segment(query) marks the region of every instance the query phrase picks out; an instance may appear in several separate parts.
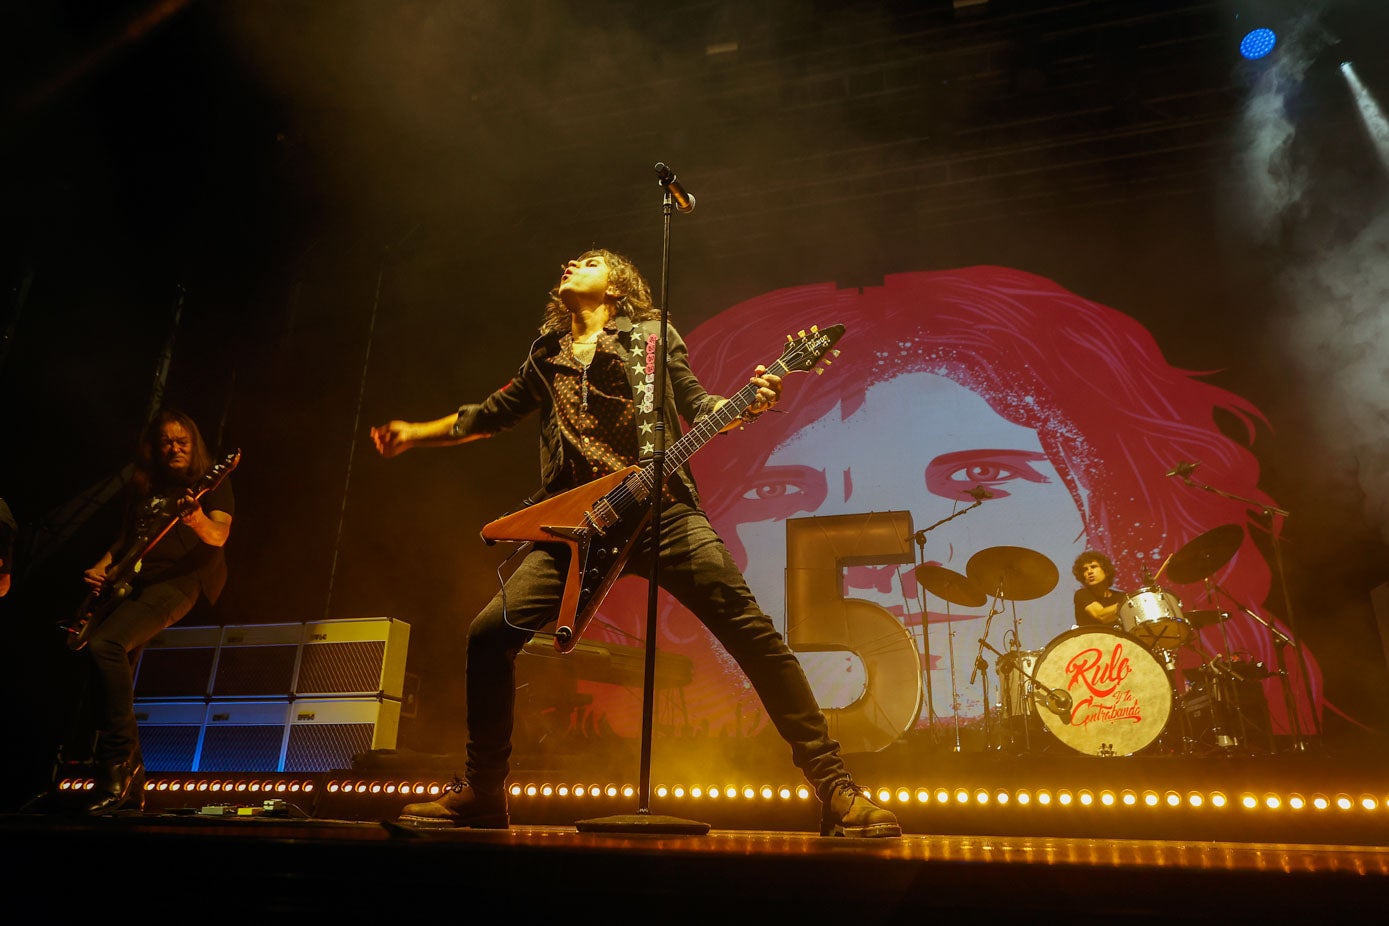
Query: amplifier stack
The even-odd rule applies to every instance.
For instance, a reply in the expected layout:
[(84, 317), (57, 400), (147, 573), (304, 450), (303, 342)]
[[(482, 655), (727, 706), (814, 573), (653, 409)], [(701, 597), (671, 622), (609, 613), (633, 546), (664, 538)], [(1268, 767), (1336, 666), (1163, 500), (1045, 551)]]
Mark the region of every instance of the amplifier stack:
[(319, 772), (351, 769), (353, 757), (369, 750), (395, 748), (405, 696), (409, 624), (387, 617), (297, 623), (167, 628), (146, 645), (137, 664), (134, 691), (144, 762), (149, 771), (235, 772)]

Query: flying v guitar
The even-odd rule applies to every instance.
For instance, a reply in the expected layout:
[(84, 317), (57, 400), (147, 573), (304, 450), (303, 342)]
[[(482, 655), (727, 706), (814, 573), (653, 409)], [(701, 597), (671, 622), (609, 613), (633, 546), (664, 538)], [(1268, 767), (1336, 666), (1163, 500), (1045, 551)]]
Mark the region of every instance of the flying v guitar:
[[(555, 630), (555, 648), (564, 654), (573, 649), (620, 573), (651, 514), (650, 498), (657, 483), (655, 462), (644, 465), (635, 464), (502, 517), (486, 525), (480, 533), (485, 541), (564, 543), (570, 548), (571, 554)], [(750, 382), (668, 448), (664, 462), (664, 477), (669, 477), (709, 440), (743, 414), (756, 401), (757, 389)], [(845, 332), (842, 324), (821, 330), (815, 327), (789, 338), (780, 357), (766, 372), (783, 377), (792, 372), (823, 372), (818, 366)]]

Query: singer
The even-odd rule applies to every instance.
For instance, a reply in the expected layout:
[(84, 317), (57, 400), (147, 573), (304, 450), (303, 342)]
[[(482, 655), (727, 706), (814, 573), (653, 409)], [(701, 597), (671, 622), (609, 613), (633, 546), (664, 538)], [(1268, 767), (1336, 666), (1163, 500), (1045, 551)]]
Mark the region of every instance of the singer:
[[(535, 413), (541, 418), (541, 489), (523, 503), (532, 505), (632, 465), (651, 453), (651, 386), (645, 373), (660, 339), (660, 317), (647, 282), (628, 259), (609, 250), (590, 250), (565, 263), (545, 309), (540, 332), (511, 381), (484, 399), (429, 422), (390, 421), (370, 431), (377, 451), (388, 459), (413, 448), (457, 445), (506, 431)], [(660, 555), (660, 585), (688, 606), (742, 669), (822, 804), (821, 835), (864, 837), (900, 836), (895, 815), (879, 807), (852, 781), (799, 661), (756, 600), (726, 547), (701, 508), (692, 473), (682, 468), (668, 480), (662, 512), (661, 549), (654, 553), (640, 536), (624, 573), (650, 576), (650, 556)], [(557, 619), (571, 549), (561, 544), (535, 543), (492, 601), (466, 628), (466, 777), (436, 800), (405, 805), (399, 819), (404, 826), (508, 828), (507, 790), (514, 718), (517, 654), (534, 633)], [(666, 419), (678, 439), (680, 419), (694, 423), (726, 401), (707, 392), (691, 370), (687, 348), (674, 328), (668, 326)], [(778, 403), (782, 381), (758, 364), (750, 380), (758, 395), (744, 415), (750, 421)]]

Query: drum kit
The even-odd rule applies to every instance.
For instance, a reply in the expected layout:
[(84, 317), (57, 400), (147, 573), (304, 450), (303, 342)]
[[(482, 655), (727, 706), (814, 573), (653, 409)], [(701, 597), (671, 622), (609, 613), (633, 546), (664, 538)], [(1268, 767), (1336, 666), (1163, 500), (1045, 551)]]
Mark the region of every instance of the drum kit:
[[(1201, 534), (1169, 557), (1155, 577), (1145, 575), (1146, 584), (1123, 598), (1114, 627), (1078, 627), (1060, 634), (1041, 650), (1023, 650), (1018, 644), (1016, 602), (1044, 598), (1057, 586), (1058, 568), (1043, 554), (1021, 547), (1002, 546), (981, 550), (969, 559), (964, 575), (934, 563), (915, 568), (922, 589), (958, 606), (977, 609), (994, 598), (984, 626), (970, 684), (983, 673), (984, 703), (989, 705), (987, 650), (995, 654), (999, 693), (996, 712), (985, 710), (986, 740), (991, 747), (1025, 754), (1053, 750), (1056, 744), (1085, 755), (1122, 756), (1144, 753), (1183, 754), (1251, 749), (1250, 728), (1267, 730), (1267, 709), (1259, 682), (1271, 674), (1261, 664), (1208, 654), (1201, 648), (1200, 631), (1230, 619), (1228, 611), (1185, 609), (1176, 595), (1157, 584), (1164, 573), (1171, 584), (1184, 585), (1207, 581), (1234, 557), (1244, 539), (1243, 527), (1229, 523)], [(1003, 611), (1003, 602), (1013, 603), (1015, 617), (1010, 644), (1003, 653), (988, 643), (991, 620)], [(1203, 660), (1198, 668), (1177, 669), (1181, 649), (1192, 648)]]

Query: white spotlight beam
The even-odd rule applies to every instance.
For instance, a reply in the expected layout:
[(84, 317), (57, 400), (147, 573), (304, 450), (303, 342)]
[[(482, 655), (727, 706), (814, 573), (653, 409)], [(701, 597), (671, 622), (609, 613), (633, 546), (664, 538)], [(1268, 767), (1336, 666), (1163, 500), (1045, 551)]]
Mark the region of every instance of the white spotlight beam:
[(1368, 135), (1375, 148), (1382, 165), (1389, 171), (1389, 124), (1379, 103), (1359, 78), (1351, 62), (1343, 62), (1340, 68), (1350, 87)]

